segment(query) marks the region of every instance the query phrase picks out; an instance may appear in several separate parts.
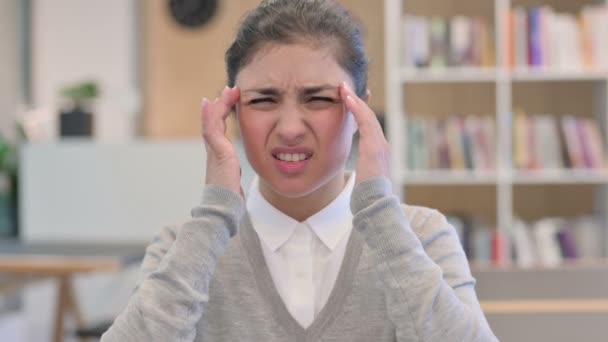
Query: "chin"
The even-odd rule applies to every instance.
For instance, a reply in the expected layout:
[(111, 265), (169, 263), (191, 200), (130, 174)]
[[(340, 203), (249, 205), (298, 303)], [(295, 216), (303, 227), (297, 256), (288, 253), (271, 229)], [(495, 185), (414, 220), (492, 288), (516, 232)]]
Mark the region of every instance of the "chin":
[(281, 196), (287, 198), (300, 198), (308, 195), (312, 193), (319, 188), (322, 187), (322, 183), (318, 184), (312, 184), (309, 182), (297, 179), (291, 180), (283, 180), (276, 182), (266, 182), (270, 187), (271, 190)]

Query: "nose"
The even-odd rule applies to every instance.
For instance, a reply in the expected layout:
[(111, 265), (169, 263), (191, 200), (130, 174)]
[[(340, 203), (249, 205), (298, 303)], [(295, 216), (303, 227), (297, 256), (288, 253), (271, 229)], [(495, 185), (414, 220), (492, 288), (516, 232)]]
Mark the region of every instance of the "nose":
[(307, 130), (307, 126), (302, 114), (298, 108), (290, 107), (292, 108), (285, 108), (279, 115), (276, 130), (281, 142), (288, 145), (296, 145), (302, 141)]

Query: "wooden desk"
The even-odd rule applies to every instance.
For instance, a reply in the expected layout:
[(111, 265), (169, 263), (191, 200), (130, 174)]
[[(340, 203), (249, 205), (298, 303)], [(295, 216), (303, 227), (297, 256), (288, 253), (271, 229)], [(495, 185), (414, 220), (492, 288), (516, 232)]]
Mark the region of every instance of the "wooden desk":
[(30, 282), (42, 279), (54, 278), (58, 283), (58, 288), (53, 341), (58, 342), (63, 341), (64, 318), (66, 314), (72, 314), (80, 328), (83, 324), (82, 318), (78, 305), (72, 283), (72, 276), (79, 273), (100, 272), (117, 272), (129, 265), (135, 264), (140, 262), (145, 252), (145, 246), (141, 245), (99, 244), (31, 243), (26, 244), (16, 241), (0, 241), (0, 273), (9, 274), (18, 280), (11, 286), (4, 286), (3, 292), (10, 290), (15, 290)]

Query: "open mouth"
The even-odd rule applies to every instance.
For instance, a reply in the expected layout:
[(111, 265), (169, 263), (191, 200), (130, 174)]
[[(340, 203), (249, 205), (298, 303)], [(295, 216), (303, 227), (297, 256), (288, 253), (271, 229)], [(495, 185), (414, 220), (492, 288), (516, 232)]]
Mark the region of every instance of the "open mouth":
[(277, 153), (273, 154), (273, 157), (278, 160), (282, 161), (291, 162), (298, 162), (310, 159), (312, 156), (312, 154), (306, 153), (284, 153), (280, 152), (282, 153)]

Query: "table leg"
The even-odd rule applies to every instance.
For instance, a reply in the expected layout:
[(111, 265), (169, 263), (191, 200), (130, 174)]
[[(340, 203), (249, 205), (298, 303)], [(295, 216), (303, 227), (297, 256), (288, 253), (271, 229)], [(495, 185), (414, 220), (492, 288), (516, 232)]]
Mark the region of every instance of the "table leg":
[[(81, 313), (77, 303), (76, 296), (71, 279), (70, 275), (60, 275), (58, 278), (58, 290), (56, 310), (55, 315), (54, 342), (62, 342), (64, 333), (65, 315), (68, 313), (72, 315), (76, 322), (78, 328), (83, 327), (83, 321)], [(80, 341), (86, 341), (84, 339)]]
[(53, 342), (63, 342), (64, 326), (64, 318), (66, 311), (67, 304), (69, 276), (65, 275), (58, 276), (58, 284), (57, 299), (55, 311), (55, 318), (54, 333)]

